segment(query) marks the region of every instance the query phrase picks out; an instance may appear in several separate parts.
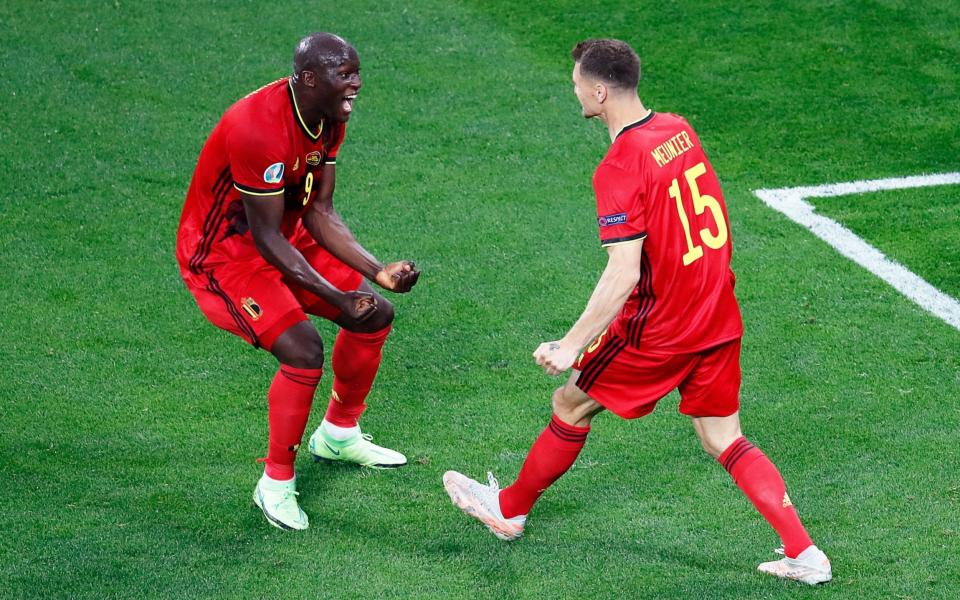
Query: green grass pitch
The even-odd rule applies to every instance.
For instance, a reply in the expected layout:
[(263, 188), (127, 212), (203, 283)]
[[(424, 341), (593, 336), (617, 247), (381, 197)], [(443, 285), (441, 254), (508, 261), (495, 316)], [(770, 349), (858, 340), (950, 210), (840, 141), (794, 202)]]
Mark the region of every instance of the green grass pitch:
[(886, 254), (893, 257), (939, 289), (955, 298), (960, 298), (960, 226), (960, 186), (937, 186), (926, 188), (869, 193), (852, 196), (813, 199), (818, 212), (839, 221)]
[[(6, 1), (0, 4), (0, 163), (9, 179), (0, 211), (2, 290), (0, 405), (0, 597), (21, 598), (628, 598), (956, 598), (960, 589), (960, 334), (759, 201), (751, 190), (960, 170), (957, 100), (960, 95), (960, 4), (945, 0), (733, 2), (552, 2), (450, 0), (323, 2)], [(644, 64), (640, 95), (651, 108), (688, 116), (721, 177), (731, 217), (737, 289), (745, 319), (742, 408), (745, 433), (778, 464), (808, 529), (833, 560), (835, 581), (815, 590), (756, 574), (778, 541), (721, 469), (703, 453), (672, 395), (649, 417), (632, 423), (601, 415), (578, 463), (537, 505), (521, 542), (504, 545), (450, 506), (439, 480), (448, 467), (481, 477), (488, 468), (509, 482), (549, 415), (549, 394), (558, 382), (542, 375), (529, 356), (539, 342), (560, 336), (579, 314), (604, 263), (593, 222), (590, 176), (608, 144), (601, 124), (582, 120), (571, 90), (569, 47), (586, 36), (619, 36), (635, 45)], [(298, 463), (301, 499), (313, 526), (299, 536), (270, 528), (249, 500), (266, 442), (266, 391), (276, 363), (205, 322), (180, 280), (172, 251), (179, 211), (200, 146), (224, 109), (242, 95), (288, 72), (295, 40), (314, 29), (336, 31), (357, 45), (365, 81), (339, 162), (336, 204), (359, 238), (382, 259), (416, 258), (424, 272), (414, 293), (394, 298), (399, 314), (364, 424), (377, 440), (407, 452), (413, 464), (394, 473)], [(822, 206), (892, 256), (957, 295), (958, 188), (880, 195), (868, 208), (859, 197), (832, 198)], [(308, 428), (316, 426), (331, 381), (326, 375)], [(328, 348), (335, 331), (322, 324)]]

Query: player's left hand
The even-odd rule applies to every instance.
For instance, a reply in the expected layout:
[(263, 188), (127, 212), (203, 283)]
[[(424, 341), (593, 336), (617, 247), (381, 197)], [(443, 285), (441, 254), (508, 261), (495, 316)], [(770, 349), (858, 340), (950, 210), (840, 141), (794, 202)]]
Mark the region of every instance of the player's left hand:
[(377, 273), (375, 282), (383, 288), (398, 293), (404, 293), (410, 291), (419, 278), (420, 272), (413, 261), (396, 261), (385, 266)]
[(543, 367), (546, 373), (553, 376), (558, 376), (570, 368), (574, 363), (579, 355), (580, 349), (566, 344), (561, 340), (541, 343), (533, 354), (534, 359), (539, 366)]

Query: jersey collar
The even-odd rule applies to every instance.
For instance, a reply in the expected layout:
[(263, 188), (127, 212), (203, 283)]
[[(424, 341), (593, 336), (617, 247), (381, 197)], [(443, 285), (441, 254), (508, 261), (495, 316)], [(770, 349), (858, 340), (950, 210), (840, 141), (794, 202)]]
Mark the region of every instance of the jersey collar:
[(288, 90), (291, 103), (298, 125), (303, 132), (314, 141), (317, 141), (321, 136), (323, 129), (324, 122), (322, 120), (315, 134), (312, 132), (305, 122), (299, 110), (293, 88), (292, 79), (288, 79)]
[(619, 138), (623, 134), (629, 130), (639, 127), (647, 123), (654, 117), (656, 113), (652, 109), (647, 116), (640, 120), (630, 124), (626, 126), (618, 133), (616, 137)]

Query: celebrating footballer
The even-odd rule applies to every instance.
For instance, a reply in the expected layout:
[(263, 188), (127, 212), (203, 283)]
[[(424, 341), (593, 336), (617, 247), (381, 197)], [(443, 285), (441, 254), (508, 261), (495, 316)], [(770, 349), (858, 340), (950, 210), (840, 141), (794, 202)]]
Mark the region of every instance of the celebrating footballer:
[(333, 392), (323, 420), (309, 440), (309, 452), (317, 458), (379, 468), (399, 467), (407, 463), (403, 454), (373, 444), (357, 425), (380, 364), (382, 348), (393, 324), (393, 305), (370, 287), (368, 280), (391, 292), (408, 293), (420, 277), (413, 261), (402, 260), (384, 264), (362, 247), (334, 208), (336, 160), (361, 85), (360, 60), (354, 47), (331, 33), (316, 33), (303, 38), (295, 48), (292, 73), (245, 96), (226, 111), (202, 148), (181, 216), (176, 253), (184, 280), (202, 312), (213, 324), (270, 353), (280, 362), (267, 394), (269, 439), (264, 471), (252, 497), (270, 524), (282, 529), (304, 530), (309, 520), (297, 503), (294, 464), (324, 364), (324, 344), (307, 314), (329, 319), (340, 327), (332, 352)]
[(599, 118), (606, 126), (612, 143), (593, 176), (600, 241), (609, 258), (583, 313), (562, 339), (541, 344), (533, 354), (536, 363), (552, 376), (574, 369), (567, 382), (553, 393), (551, 421), (532, 445), (515, 483), (501, 490), (491, 473), (487, 485), (450, 470), (443, 476), (444, 486), (455, 505), (487, 526), (499, 538), (512, 541), (522, 536), (531, 508), (543, 492), (572, 466), (587, 439), (593, 417), (605, 409), (629, 420), (651, 413), (658, 401), (676, 388), (680, 395), (679, 411), (689, 417), (705, 451), (719, 462), (782, 540), (784, 558), (760, 564), (759, 571), (815, 585), (832, 579), (831, 565), (825, 554), (815, 546), (801, 522), (779, 471), (763, 452), (742, 436), (739, 418), (740, 361), (742, 322), (734, 292), (729, 221), (719, 181), (695, 132), (681, 116), (647, 110), (638, 95), (640, 60), (629, 44), (613, 39), (590, 39), (573, 48), (573, 89), (586, 118)]

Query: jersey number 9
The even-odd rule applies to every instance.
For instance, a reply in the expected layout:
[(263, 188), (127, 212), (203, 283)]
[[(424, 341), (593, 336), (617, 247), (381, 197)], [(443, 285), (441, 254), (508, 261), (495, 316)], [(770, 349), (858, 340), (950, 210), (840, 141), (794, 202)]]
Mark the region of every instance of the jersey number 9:
[(312, 172), (308, 172), (305, 179), (305, 183), (304, 187), (305, 195), (303, 201), (303, 205), (306, 206), (309, 201), (311, 192), (313, 187), (314, 177)]
[[(694, 211), (697, 216), (703, 214), (705, 210), (709, 209), (718, 229), (715, 235), (708, 227), (700, 228), (699, 233), (701, 241), (708, 247), (712, 249), (718, 249), (724, 246), (728, 240), (728, 230), (720, 203), (712, 196), (700, 193), (696, 180), (706, 173), (706, 165), (702, 161), (685, 171), (684, 175), (691, 193)], [(694, 245), (691, 233), (689, 219), (684, 209), (678, 180), (674, 178), (669, 189), (670, 196), (675, 199), (679, 217), (684, 230), (687, 251), (682, 257), (683, 265), (687, 266), (702, 257), (704, 253), (702, 245)]]

